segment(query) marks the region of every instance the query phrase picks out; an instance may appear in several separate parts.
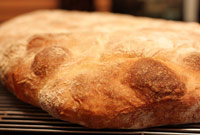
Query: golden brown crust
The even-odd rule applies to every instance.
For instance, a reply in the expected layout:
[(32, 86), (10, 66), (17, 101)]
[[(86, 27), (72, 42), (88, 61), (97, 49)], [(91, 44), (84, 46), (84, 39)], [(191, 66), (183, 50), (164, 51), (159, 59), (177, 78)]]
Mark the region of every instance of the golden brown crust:
[(45, 48), (41, 51), (35, 55), (33, 62), (31, 66), (31, 68), (35, 75), (38, 76), (43, 77), (41, 78), (48, 76), (48, 74), (53, 74), (50, 72), (52, 72), (66, 60), (69, 59), (69, 51), (65, 48), (58, 47), (54, 46), (46, 48)]
[[(12, 82), (8, 82), (11, 83), (13, 83), (14, 87), (15, 88), (11, 89), (19, 99), (23, 100), (25, 102), (29, 102), (27, 103), (33, 104), (37, 106), (39, 106), (37, 101), (38, 101), (37, 97), (38, 85), (37, 79), (36, 77), (31, 75), (30, 64), (29, 64), (24, 61), (19, 61), (18, 65), (14, 67), (13, 67), (12, 71), (9, 71), (12, 73), (9, 73), (12, 78)], [(7, 85), (9, 85), (8, 83)]]
[(138, 60), (132, 65), (130, 73), (130, 87), (132, 87), (134, 91), (135, 90), (140, 94), (139, 97), (143, 97), (144, 95), (144, 99), (148, 102), (158, 102), (162, 100), (170, 99), (171, 100), (179, 98), (179, 97), (184, 95), (185, 91), (186, 90), (185, 85), (175, 73), (165, 65), (158, 61), (156, 61), (150, 58), (143, 58)]
[(183, 61), (185, 64), (187, 66), (191, 69), (195, 71), (200, 71), (200, 53), (198, 52), (193, 52), (191, 53), (187, 56), (184, 58), (183, 57)]
[(199, 75), (200, 49), (200, 26), (195, 23), (185, 23), (145, 18), (137, 18), (132, 16), (106, 13), (91, 13), (70, 11), (52, 10), (42, 10), (18, 17), (5, 23), (0, 26), (0, 74), (2, 82), (20, 99), (26, 102), (42, 108), (52, 115), (58, 118), (76, 123), (92, 128), (129, 128), (136, 129), (171, 124), (200, 122), (200, 79)]

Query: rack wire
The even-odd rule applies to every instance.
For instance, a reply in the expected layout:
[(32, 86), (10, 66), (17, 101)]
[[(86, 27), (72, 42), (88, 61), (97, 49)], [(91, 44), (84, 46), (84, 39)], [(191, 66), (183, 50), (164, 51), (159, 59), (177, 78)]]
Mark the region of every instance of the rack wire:
[(71, 134), (112, 134), (125, 135), (125, 134), (140, 135), (184, 135), (200, 134), (200, 123), (194, 124), (190, 124), (170, 126), (151, 128), (140, 130), (133, 130), (127, 129), (129, 130), (111, 129), (97, 129), (99, 130), (86, 128), (79, 125), (68, 122), (62, 121), (55, 118), (54, 118), (44, 111), (39, 108), (33, 106), (22, 102), (19, 100), (9, 92), (1, 85), (0, 86), (0, 133), (7, 133), (11, 134), (22, 133), (24, 134), (37, 133), (43, 134), (48, 133), (54, 134), (58, 133)]

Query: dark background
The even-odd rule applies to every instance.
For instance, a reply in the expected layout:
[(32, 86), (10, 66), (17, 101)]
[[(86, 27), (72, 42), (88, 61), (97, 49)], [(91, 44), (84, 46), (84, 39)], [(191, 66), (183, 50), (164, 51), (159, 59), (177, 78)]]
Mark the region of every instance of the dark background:
[[(137, 16), (144, 16), (157, 18), (161, 18), (173, 20), (186, 21), (199, 21), (200, 16), (199, 11), (200, 13), (199, 6), (200, 2), (198, 2), (196, 6), (198, 7), (196, 11), (195, 10), (196, 14), (192, 13), (189, 14), (189, 18), (184, 16), (186, 11), (187, 12), (193, 9), (194, 9), (194, 5), (188, 8), (187, 4), (185, 4), (187, 6), (183, 6), (185, 1), (196, 2), (200, 0), (0, 0), (0, 22), (2, 22), (20, 14), (28, 12), (39, 9), (54, 9), (59, 8), (69, 10), (91, 11), (110, 12), (127, 14), (131, 14)], [(196, 16), (196, 18), (192, 17), (192, 16)]]
[[(105, 4), (103, 5), (108, 6), (107, 11), (118, 13), (131, 14), (137, 16), (145, 16), (158, 18), (162, 18), (176, 20), (183, 20), (183, 15), (182, 17), (183, 11), (183, 1), (181, 0), (105, 0), (108, 3), (112, 3), (109, 5), (110, 4)], [(95, 11), (96, 9), (95, 4), (95, 0), (65, 0), (61, 1), (61, 8), (70, 10)], [(102, 2), (100, 3), (103, 3), (104, 0), (101, 0)]]

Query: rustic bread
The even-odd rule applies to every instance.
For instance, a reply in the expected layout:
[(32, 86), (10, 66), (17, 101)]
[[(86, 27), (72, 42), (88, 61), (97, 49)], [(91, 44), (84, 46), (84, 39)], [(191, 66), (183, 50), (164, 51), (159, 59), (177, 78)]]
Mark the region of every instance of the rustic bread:
[(200, 26), (196, 23), (185, 23), (146, 18), (136, 17), (125, 15), (106, 13), (92, 13), (71, 11), (53, 10), (42, 10), (23, 15), (6, 22), (0, 26), (0, 74), (2, 83), (20, 99), (23, 101), (42, 108), (52, 115), (63, 120), (74, 122), (90, 128), (127, 128), (136, 129), (163, 125), (200, 122)]

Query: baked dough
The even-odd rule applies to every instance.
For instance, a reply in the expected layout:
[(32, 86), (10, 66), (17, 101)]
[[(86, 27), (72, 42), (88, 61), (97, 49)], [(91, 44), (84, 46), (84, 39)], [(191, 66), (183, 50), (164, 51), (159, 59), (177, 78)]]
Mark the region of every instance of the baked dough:
[(140, 17), (134, 17), (129, 15), (125, 15), (108, 13), (92, 13), (72, 11), (52, 10), (42, 10), (26, 14), (7, 21), (0, 26), (0, 75), (2, 83), (21, 100), (27, 103), (40, 107), (55, 117), (91, 128), (120, 128), (139, 129), (149, 127), (173, 124), (191, 123), (200, 122), (200, 26), (196, 23), (187, 23)]

